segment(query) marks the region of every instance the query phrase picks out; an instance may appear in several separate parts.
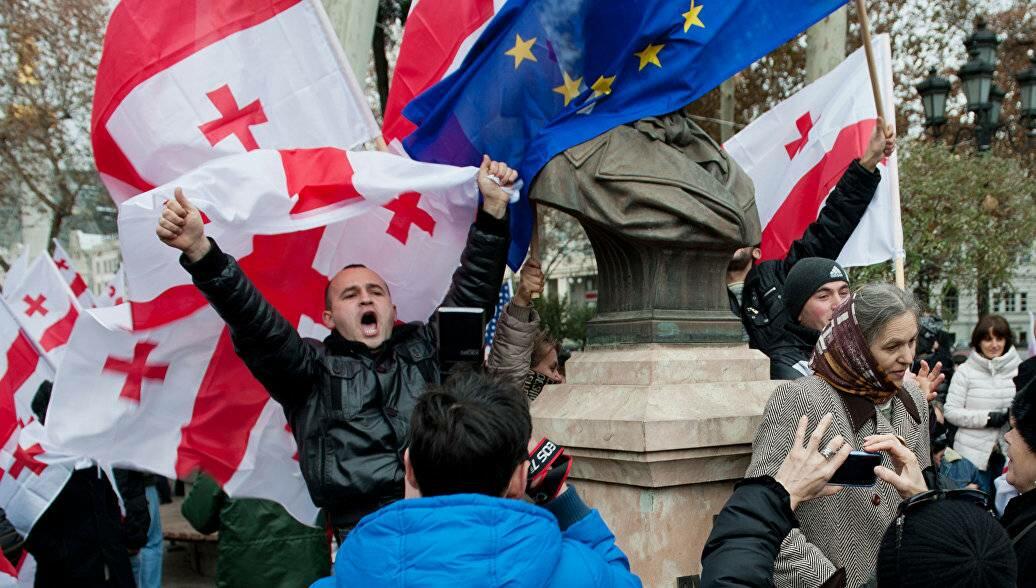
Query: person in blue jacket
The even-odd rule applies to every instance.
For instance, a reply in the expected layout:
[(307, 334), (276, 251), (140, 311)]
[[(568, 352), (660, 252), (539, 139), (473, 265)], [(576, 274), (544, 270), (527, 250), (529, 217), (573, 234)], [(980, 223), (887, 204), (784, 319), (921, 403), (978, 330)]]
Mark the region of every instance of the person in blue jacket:
[(523, 501), (527, 488), (531, 423), (527, 399), (515, 387), (485, 374), (462, 373), (437, 390), (429, 391), (418, 400), (410, 421), (410, 444), (404, 455), (407, 500), (397, 502), (364, 517), (348, 535), (338, 553), (332, 577), (317, 581), (312, 588), (332, 588), (348, 586), (441, 587), (505, 586), (514, 587), (642, 586), (598, 511), (586, 507), (574, 488), (562, 483), (556, 496), (541, 506)]

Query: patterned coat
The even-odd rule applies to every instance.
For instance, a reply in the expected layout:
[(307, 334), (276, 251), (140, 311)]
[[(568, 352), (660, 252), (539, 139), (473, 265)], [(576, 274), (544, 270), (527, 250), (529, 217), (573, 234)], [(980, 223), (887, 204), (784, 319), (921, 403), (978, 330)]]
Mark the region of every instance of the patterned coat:
[[(872, 577), (882, 537), (895, 516), (901, 498), (890, 484), (880, 481), (873, 488), (846, 488), (834, 496), (815, 499), (799, 506), (796, 513), (801, 526), (791, 531), (784, 540), (774, 568), (774, 581), (779, 588), (836, 586), (844, 572), (847, 588), (858, 588)], [(930, 445), (928, 429), (928, 412), (922, 393), (912, 381), (892, 399), (891, 422), (866, 398), (840, 394), (817, 375), (781, 384), (769, 400), (753, 444), (753, 458), (745, 477), (776, 474), (790, 450), (798, 420), (803, 414), (809, 417), (809, 435), (825, 413), (833, 413), (833, 422), (823, 440), (822, 448), (834, 435), (840, 434), (856, 449), (862, 448), (864, 437), (874, 434), (894, 433), (904, 438), (923, 468), (930, 467)], [(884, 455), (882, 465), (892, 468), (891, 460)]]

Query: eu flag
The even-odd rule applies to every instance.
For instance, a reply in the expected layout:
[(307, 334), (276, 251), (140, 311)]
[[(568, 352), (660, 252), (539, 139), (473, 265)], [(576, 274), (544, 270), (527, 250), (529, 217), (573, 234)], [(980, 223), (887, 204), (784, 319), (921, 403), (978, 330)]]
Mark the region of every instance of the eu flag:
[[(460, 69), (410, 102), (403, 114), (418, 127), (403, 143), (413, 159), (457, 165), (478, 165), (482, 152), (517, 167), (528, 187), (537, 173), (554, 155), (622, 124), (679, 110), (844, 4), (846, 0), (508, 0), (470, 51)], [(518, 204), (512, 207), (512, 242), (509, 261), (516, 269), (524, 258), (531, 233), (531, 216), (526, 187)]]

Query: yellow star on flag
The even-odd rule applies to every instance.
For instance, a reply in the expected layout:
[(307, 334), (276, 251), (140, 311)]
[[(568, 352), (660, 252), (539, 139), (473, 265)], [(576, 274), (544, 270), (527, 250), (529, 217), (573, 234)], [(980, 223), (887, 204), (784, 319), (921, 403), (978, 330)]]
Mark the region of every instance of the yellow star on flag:
[(563, 71), (564, 84), (553, 88), (553, 92), (561, 94), (564, 98), (564, 106), (568, 106), (571, 100), (575, 98), (579, 95), (583, 77), (574, 80), (565, 72)]
[(641, 51), (634, 54), (640, 59), (639, 70), (643, 70), (648, 64), (653, 64), (659, 67), (662, 67), (657, 55), (664, 46), (664, 44), (649, 44), (646, 48)]
[(617, 76), (604, 77), (602, 74), (594, 83), (591, 87), (594, 91), (595, 96), (607, 95), (611, 93), (612, 89), (611, 86)]
[(691, 0), (690, 7), (688, 11), (681, 15), (685, 17), (684, 32), (688, 32), (691, 27), (694, 26), (705, 28), (704, 23), (699, 19), (699, 14), (704, 6), (699, 5), (695, 5), (694, 0)]
[(514, 67), (516, 70), (524, 60), (537, 61), (537, 59), (532, 52), (531, 49), (537, 40), (536, 36), (528, 40), (523, 40), (520, 35), (516, 34), (516, 41), (515, 46), (506, 52), (505, 54), (515, 59)]

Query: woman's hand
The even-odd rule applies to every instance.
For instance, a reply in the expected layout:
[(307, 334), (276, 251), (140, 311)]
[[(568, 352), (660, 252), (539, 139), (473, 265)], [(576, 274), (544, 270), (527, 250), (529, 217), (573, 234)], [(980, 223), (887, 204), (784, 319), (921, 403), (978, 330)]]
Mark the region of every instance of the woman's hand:
[(942, 362), (937, 362), (934, 368), (930, 369), (927, 361), (922, 360), (920, 366), (916, 379), (918, 385), (925, 397), (927, 402), (932, 402), (937, 396), (937, 391), (938, 387), (945, 379), (945, 374), (942, 374)]
[(842, 488), (826, 484), (847, 458), (852, 449), (838, 434), (826, 445), (831, 457), (826, 457), (819, 452), (819, 445), (832, 421), (832, 414), (828, 413), (821, 420), (805, 445), (804, 440), (809, 418), (802, 416), (799, 420), (791, 451), (774, 477), (789, 493), (792, 511), (801, 503), (822, 496), (831, 496)]
[(896, 435), (886, 434), (865, 437), (863, 450), (874, 453), (883, 452), (888, 454), (894, 463), (895, 471), (882, 466), (875, 467), (875, 473), (878, 477), (894, 486), (903, 499), (928, 490), (923, 474), (916, 456)]

